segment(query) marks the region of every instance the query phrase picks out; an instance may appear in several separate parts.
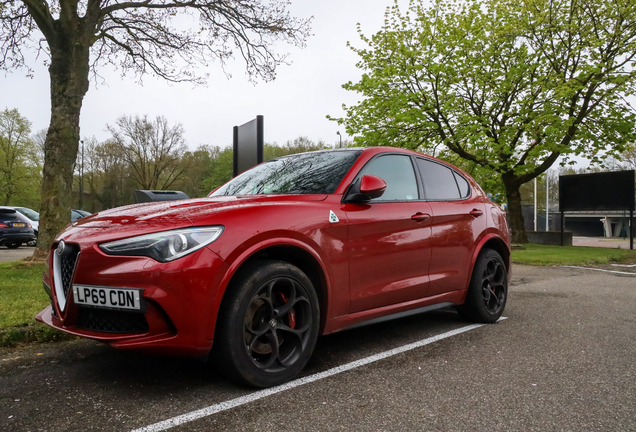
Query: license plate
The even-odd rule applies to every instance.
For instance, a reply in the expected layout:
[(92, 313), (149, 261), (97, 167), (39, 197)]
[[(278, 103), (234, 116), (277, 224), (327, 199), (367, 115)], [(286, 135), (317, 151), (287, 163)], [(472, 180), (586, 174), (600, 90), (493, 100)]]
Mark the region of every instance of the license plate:
[(24, 227), (27, 225), (24, 223), (13, 223), (13, 227)]
[(115, 288), (85, 285), (73, 285), (73, 294), (75, 305), (83, 305), (97, 307), (131, 310), (142, 311), (143, 302), (142, 301), (142, 295), (143, 289), (119, 288)]

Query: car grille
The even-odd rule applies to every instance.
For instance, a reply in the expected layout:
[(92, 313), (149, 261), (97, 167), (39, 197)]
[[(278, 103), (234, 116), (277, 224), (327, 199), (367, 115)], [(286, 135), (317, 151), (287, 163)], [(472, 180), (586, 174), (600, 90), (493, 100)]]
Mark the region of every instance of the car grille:
[(149, 331), (149, 326), (144, 314), (103, 309), (83, 308), (79, 308), (79, 314), (76, 326), (90, 330), (109, 333), (145, 333)]
[(72, 284), (72, 279), (75, 267), (77, 262), (77, 258), (79, 254), (79, 246), (70, 244), (66, 246), (71, 250), (67, 253), (64, 253), (61, 258), (60, 262), (61, 262), (60, 275), (61, 273), (63, 291), (65, 296), (67, 296)]

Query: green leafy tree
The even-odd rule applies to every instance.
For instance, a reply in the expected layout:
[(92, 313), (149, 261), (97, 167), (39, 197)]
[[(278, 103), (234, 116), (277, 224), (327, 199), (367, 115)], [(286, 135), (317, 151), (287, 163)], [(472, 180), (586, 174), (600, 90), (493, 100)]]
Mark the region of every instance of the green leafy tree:
[(207, 189), (208, 193), (222, 185), (231, 179), (233, 174), (233, 151), (231, 147), (227, 147), (221, 150), (217, 146), (218, 152), (216, 157), (212, 159), (210, 167), (210, 174), (203, 182), (204, 188)]
[(570, 155), (585, 155), (597, 163), (604, 148), (611, 154), (622, 151), (626, 143), (633, 141), (636, 117), (625, 99), (635, 93), (636, 27), (636, 4), (631, 0), (535, 0), (437, 1), (430, 7), (422, 0), (413, 0), (407, 13), (402, 14), (397, 6), (387, 9), (384, 27), (372, 37), (360, 36), (367, 48), (351, 48), (360, 56), (358, 67), (364, 71), (360, 81), (342, 86), (365, 97), (357, 105), (346, 107), (346, 116), (337, 120), (364, 145), (385, 145), (424, 150), (449, 152), (479, 168), (497, 175), (505, 191), (514, 242), (526, 242), (521, 205), (520, 186), (546, 171), (561, 156), (566, 163)]
[(174, 188), (181, 190), (186, 193), (189, 197), (206, 197), (210, 191), (204, 182), (212, 173), (213, 165), (213, 161), (219, 157), (220, 151), (219, 147), (205, 145), (201, 145), (195, 150), (186, 152), (182, 159), (182, 165), (189, 167), (182, 179), (175, 184)]
[(277, 157), (305, 152), (320, 150), (328, 148), (325, 142), (321, 140), (315, 142), (305, 136), (300, 136), (293, 140), (288, 140), (285, 144), (281, 146), (276, 143), (266, 143), (264, 146), (264, 160), (269, 160)]
[(24, 117), (20, 115), (17, 109), (6, 109), (0, 113), (0, 204), (5, 205), (19, 205), (30, 206), (38, 202), (36, 195), (41, 179), (41, 167), (39, 155), (37, 148), (30, 136), (31, 130), (31, 123)]
[(0, 70), (9, 70), (26, 66), (25, 51), (36, 50), (46, 59), (50, 80), (51, 118), (46, 138), (46, 150), (43, 174), (40, 230), (35, 256), (45, 256), (57, 233), (69, 222), (72, 199), (73, 168), (80, 138), (79, 123), (82, 104), (89, 87), (89, 74), (97, 75), (99, 67), (110, 64), (118, 68), (123, 74), (130, 72), (139, 76), (149, 73), (173, 82), (182, 81), (201, 83), (206, 79), (194, 69), (196, 65), (206, 66), (210, 61), (218, 60), (223, 64), (236, 54), (245, 59), (248, 74), (253, 78), (274, 79), (276, 67), (286, 58), (274, 52), (273, 44), (281, 40), (302, 47), (309, 32), (309, 22), (289, 16), (286, 0), (191, 0), (187, 1), (165, 0), (124, 1), (120, 0), (0, 0)]

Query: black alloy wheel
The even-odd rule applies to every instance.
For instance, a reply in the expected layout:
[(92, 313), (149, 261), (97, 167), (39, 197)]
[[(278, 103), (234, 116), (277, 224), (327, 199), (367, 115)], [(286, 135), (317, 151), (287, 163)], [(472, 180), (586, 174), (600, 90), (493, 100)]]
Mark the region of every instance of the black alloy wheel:
[(456, 307), (461, 316), (469, 320), (478, 322), (489, 323), (496, 322), (501, 316), (503, 312), (507, 301), (508, 279), (506, 267), (504, 262), (499, 253), (491, 249), (485, 249), (480, 252), (474, 268), (467, 294), (465, 304)]
[(246, 351), (252, 362), (257, 368), (265, 372), (272, 373), (280, 372), (291, 366), (297, 361), (307, 346), (311, 332), (312, 319), (310, 302), (305, 288), (297, 281), (288, 277), (277, 277), (263, 285), (251, 299), (244, 318), (244, 343)]
[(311, 356), (317, 339), (320, 316), (317, 297), (311, 282), (301, 270), (291, 264), (280, 261), (260, 261), (244, 270), (238, 280), (229, 287), (218, 320), (215, 344), (215, 356), (222, 366), (235, 380), (258, 387), (268, 387), (289, 381), (301, 371)]
[(491, 315), (501, 314), (505, 305), (506, 295), (506, 273), (504, 264), (499, 260), (493, 258), (486, 263), (486, 267), (482, 275), (482, 295), (486, 310)]

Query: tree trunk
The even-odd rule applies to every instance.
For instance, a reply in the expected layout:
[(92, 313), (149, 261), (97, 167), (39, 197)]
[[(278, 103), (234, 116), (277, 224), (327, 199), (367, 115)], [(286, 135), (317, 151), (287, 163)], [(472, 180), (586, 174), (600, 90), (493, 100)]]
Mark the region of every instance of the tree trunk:
[(77, 155), (80, 136), (79, 123), (82, 103), (89, 86), (88, 74), (89, 70), (89, 44), (80, 42), (78, 38), (68, 35), (62, 35), (54, 45), (49, 41), (51, 52), (51, 63), (49, 70), (51, 85), (51, 119), (45, 142), (45, 156), (42, 183), (39, 232), (37, 246), (32, 258), (37, 259), (46, 257), (56, 236), (70, 221), (72, 202), (71, 188), (73, 179), (73, 168)]
[(528, 242), (524, 224), (521, 202), (520, 186), (514, 177), (510, 176), (502, 175), (502, 179), (504, 184), (507, 200), (509, 220), (510, 224), (512, 237), (511, 239), (512, 243), (526, 243)]

